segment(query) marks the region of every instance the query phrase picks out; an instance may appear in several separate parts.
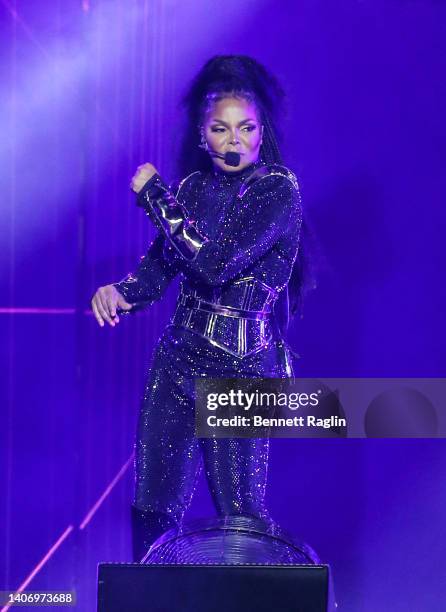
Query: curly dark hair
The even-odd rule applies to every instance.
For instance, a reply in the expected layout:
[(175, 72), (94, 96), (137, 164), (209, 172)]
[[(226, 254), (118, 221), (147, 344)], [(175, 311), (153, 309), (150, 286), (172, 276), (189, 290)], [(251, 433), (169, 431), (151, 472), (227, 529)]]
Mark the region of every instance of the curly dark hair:
[[(253, 101), (259, 113), (259, 118), (264, 127), (262, 143), (260, 150), (260, 160), (267, 164), (283, 164), (279, 145), (280, 137), (277, 120), (284, 115), (285, 93), (275, 76), (254, 58), (244, 55), (217, 55), (208, 60), (192, 81), (181, 101), (186, 117), (185, 127), (179, 149), (178, 168), (180, 176), (184, 176), (196, 170), (209, 171), (212, 167), (212, 159), (200, 146), (200, 126), (210, 102), (229, 97), (238, 97)], [(306, 251), (307, 224), (304, 217), (301, 233), (300, 246), (288, 285), (288, 291), (285, 291), (277, 310), (281, 332), (285, 334), (288, 324), (288, 317), (302, 311), (304, 295), (315, 285)]]
[(277, 120), (283, 111), (285, 95), (283, 90), (275, 77), (262, 65), (253, 58), (243, 55), (219, 55), (208, 60), (193, 80), (182, 100), (182, 105), (186, 113), (186, 127), (180, 149), (179, 160), (179, 172), (184, 175), (198, 169), (207, 170), (211, 168), (212, 162), (208, 154), (199, 147), (200, 142), (199, 127), (210, 102), (229, 97), (238, 97), (253, 101), (259, 112), (261, 122), (264, 126), (263, 142), (260, 151), (260, 159), (266, 163), (282, 163), (278, 142)]

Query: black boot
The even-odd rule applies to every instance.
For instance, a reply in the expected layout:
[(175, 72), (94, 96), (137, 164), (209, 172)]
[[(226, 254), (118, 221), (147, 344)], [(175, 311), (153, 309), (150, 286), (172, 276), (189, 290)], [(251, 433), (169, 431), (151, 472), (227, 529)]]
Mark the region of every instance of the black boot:
[(131, 505), (131, 520), (132, 534), (133, 560), (138, 563), (144, 558), (148, 550), (154, 541), (165, 532), (172, 528), (176, 525), (175, 521), (165, 513), (143, 510)]

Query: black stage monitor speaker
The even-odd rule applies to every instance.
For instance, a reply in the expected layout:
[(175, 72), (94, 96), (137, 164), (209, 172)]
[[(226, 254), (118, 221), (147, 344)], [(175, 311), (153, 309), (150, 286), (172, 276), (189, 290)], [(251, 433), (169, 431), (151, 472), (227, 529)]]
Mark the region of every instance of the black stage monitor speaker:
[(275, 609), (284, 612), (327, 612), (329, 593), (329, 567), (324, 565), (174, 565), (111, 564), (103, 563), (98, 565), (98, 612), (270, 612)]

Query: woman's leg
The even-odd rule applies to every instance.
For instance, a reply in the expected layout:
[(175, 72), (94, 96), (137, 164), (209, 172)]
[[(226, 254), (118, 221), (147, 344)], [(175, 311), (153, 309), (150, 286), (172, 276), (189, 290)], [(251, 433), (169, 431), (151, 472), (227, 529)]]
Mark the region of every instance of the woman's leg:
[[(265, 503), (269, 448), (269, 439), (261, 438), (214, 438), (210, 439), (200, 439), (206, 476), (215, 507), (219, 515), (245, 514), (268, 520), (270, 519)], [(221, 376), (227, 378), (283, 378), (287, 376), (287, 366), (283, 352), (275, 343), (267, 349), (238, 361), (235, 368), (232, 361), (232, 369), (226, 369)]]
[(170, 351), (169, 341), (164, 335), (155, 353), (143, 399), (138, 423), (135, 456), (136, 485), (134, 503), (132, 509), (133, 552), (135, 561), (140, 561), (154, 540), (165, 531), (179, 523), (191, 501), (196, 482), (200, 471), (201, 458), (198, 441), (195, 437), (194, 424), (194, 402), (191, 392), (190, 384), (176, 367)]
[(269, 447), (269, 439), (253, 439), (243, 438), (235, 439), (200, 439), (203, 454), (206, 477), (216, 509), (219, 515), (251, 515), (259, 518), (268, 519), (268, 514), (265, 504), (265, 500)]

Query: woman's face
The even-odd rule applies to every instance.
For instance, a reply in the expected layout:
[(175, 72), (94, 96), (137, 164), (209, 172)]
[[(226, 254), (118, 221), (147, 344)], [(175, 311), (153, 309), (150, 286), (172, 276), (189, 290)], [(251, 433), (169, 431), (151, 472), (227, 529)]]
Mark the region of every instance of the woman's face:
[(223, 159), (212, 157), (213, 164), (226, 172), (238, 171), (257, 161), (259, 156), (263, 127), (259, 120), (257, 108), (255, 104), (243, 98), (237, 98), (231, 97), (212, 102), (205, 115), (202, 128), (204, 137), (209, 149), (223, 155), (227, 152), (236, 152), (241, 155), (240, 164), (236, 167), (226, 165)]

